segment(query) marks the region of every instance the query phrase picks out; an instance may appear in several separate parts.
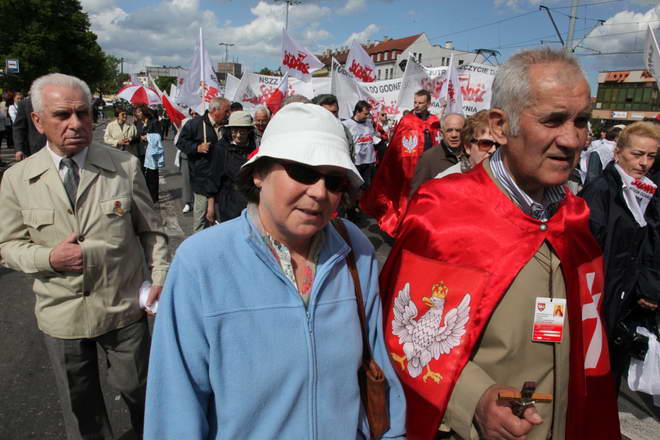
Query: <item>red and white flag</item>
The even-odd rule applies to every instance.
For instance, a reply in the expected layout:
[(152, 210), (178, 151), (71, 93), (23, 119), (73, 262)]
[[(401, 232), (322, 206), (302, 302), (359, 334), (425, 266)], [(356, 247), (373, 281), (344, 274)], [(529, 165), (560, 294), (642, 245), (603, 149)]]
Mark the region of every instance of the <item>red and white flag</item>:
[(440, 100), (444, 108), (443, 115), (445, 114), (454, 113), (463, 114), (463, 99), (459, 77), (453, 54), (450, 59), (447, 75), (447, 81), (445, 81), (440, 92)]
[(646, 40), (644, 55), (645, 65), (647, 69), (656, 80), (659, 90), (660, 88), (660, 47), (659, 45), (653, 29), (649, 23)]
[(375, 71), (375, 65), (372, 59), (361, 45), (355, 40), (353, 40), (351, 46), (345, 66), (348, 72), (349, 72), (358, 80), (364, 82), (372, 82), (376, 80)]
[(266, 104), (271, 113), (271, 114), (275, 114), (282, 106), (282, 102), (286, 96), (288, 91), (288, 71), (281, 79), (279, 84), (277, 88), (273, 90), (266, 100)]
[(190, 68), (179, 87), (180, 89), (178, 98), (178, 102), (194, 109), (200, 114), (203, 114), (212, 98), (220, 96), (219, 93), (220, 89), (208, 53), (204, 45), (202, 30), (200, 27), (198, 42), (197, 40), (194, 54), (190, 64)]
[(174, 101), (170, 99), (166, 93), (162, 92), (156, 83), (150, 75), (149, 75), (148, 79), (153, 86), (160, 97), (162, 105), (171, 122), (176, 126), (177, 130), (179, 129), (183, 120), (186, 117), (183, 111), (178, 108)]
[(283, 30), (282, 43), (282, 52), (281, 63), (283, 72), (288, 72), (291, 77), (306, 81), (310, 81), (312, 72), (321, 69), (325, 65), (307, 49), (292, 39), (286, 30)]

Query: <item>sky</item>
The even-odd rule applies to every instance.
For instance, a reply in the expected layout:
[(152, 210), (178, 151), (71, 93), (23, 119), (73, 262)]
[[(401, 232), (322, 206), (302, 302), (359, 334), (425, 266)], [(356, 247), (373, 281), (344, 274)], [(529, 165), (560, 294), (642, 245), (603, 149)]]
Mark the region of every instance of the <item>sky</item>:
[[(571, 0), (300, 0), (289, 7), (288, 32), (299, 42), (317, 54), (327, 49), (348, 46), (354, 38), (363, 43), (388, 38), (400, 38), (424, 32), (433, 44), (442, 44), (451, 39), (457, 49), (471, 51), (480, 47), (500, 51), (497, 61), (502, 62), (519, 50), (543, 46), (560, 47), (559, 39), (546, 10), (540, 10), (539, 5), (548, 7), (564, 40), (568, 33)], [(189, 66), (200, 26), (213, 63), (224, 61), (227, 52), (220, 42), (235, 44), (228, 49), (229, 60), (243, 63), (243, 71), (257, 71), (264, 67), (275, 69), (279, 66), (279, 58), (286, 6), (284, 1), (264, 0), (81, 0), (83, 10), (89, 14), (92, 30), (97, 34), (99, 43), (107, 54), (125, 58), (124, 71), (130, 73), (142, 70), (148, 65)], [(660, 0), (581, 0), (577, 12), (575, 39), (580, 42), (576, 51), (595, 92), (597, 72), (604, 70), (643, 68), (642, 53), (589, 56), (585, 54), (642, 51), (648, 23), (659, 29), (655, 33), (660, 37)]]

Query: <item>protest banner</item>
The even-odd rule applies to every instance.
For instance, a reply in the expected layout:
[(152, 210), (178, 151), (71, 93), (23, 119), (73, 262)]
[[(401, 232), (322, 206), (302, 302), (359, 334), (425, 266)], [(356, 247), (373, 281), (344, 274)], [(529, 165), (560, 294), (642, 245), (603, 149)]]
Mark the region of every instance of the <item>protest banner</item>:
[(660, 49), (653, 29), (649, 23), (648, 27), (644, 53), (644, 59), (646, 68), (656, 80), (658, 88), (660, 89)]
[(348, 119), (352, 117), (355, 104), (361, 100), (369, 102), (372, 106), (372, 115), (379, 107), (379, 103), (368, 91), (364, 86), (365, 83), (358, 83), (350, 73), (333, 58), (331, 76), (332, 80), (331, 85), (331, 93), (337, 97), (339, 108), (339, 117), (342, 119)]
[(185, 105), (196, 110), (199, 114), (203, 114), (208, 107), (208, 104), (212, 98), (219, 96), (219, 86), (208, 53), (204, 45), (202, 29), (200, 28), (199, 33), (199, 37), (196, 43), (195, 50), (187, 74), (182, 78), (182, 82), (179, 86), (179, 93), (177, 97), (177, 102)]
[(376, 80), (375, 71), (375, 65), (372, 59), (361, 45), (355, 40), (353, 40), (351, 46), (346, 62), (346, 70), (356, 78), (356, 80), (363, 82), (372, 82)]
[(299, 79), (305, 81), (310, 81), (312, 73), (325, 65), (307, 49), (291, 38), (287, 31), (283, 29), (282, 42), (282, 53), (281, 60), (282, 72), (288, 72), (290, 77)]

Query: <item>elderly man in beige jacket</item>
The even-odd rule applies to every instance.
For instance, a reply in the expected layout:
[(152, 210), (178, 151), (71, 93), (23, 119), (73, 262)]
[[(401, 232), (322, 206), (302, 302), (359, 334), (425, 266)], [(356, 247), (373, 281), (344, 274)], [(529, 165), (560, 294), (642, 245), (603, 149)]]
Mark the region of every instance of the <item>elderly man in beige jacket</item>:
[(153, 284), (146, 302), (150, 307), (159, 297), (169, 265), (167, 236), (161, 232), (161, 219), (154, 209), (137, 158), (124, 152), (92, 144), (91, 94), (87, 85), (76, 77), (59, 74), (50, 74), (36, 80), (31, 87), (34, 110), (32, 118), (38, 130), (47, 136), (47, 147), (7, 170), (0, 186), (0, 263), (10, 268), (34, 275), (35, 313), (51, 359), (62, 406), (68, 439), (113, 438), (100, 386), (97, 351), (99, 345), (107, 358), (109, 383), (120, 392), (129, 409), (133, 429), (141, 436), (150, 337), (145, 312), (139, 308), (138, 293), (143, 282), (150, 279)]

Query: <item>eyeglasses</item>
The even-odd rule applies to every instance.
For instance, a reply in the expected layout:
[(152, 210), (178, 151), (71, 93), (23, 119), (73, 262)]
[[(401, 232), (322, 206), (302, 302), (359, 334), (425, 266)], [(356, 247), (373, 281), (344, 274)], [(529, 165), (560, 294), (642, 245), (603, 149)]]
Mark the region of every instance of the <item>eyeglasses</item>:
[(494, 146), (495, 148), (499, 148), (500, 144), (492, 140), (486, 139), (471, 139), (471, 143), (477, 144), (478, 148), (482, 151), (488, 151)]
[(329, 191), (336, 193), (346, 191), (350, 185), (349, 181), (344, 175), (330, 174), (324, 174), (309, 166), (294, 162), (284, 161), (277, 161), (285, 170), (288, 176), (298, 182), (307, 185), (315, 184), (319, 179), (324, 178), (325, 186)]

